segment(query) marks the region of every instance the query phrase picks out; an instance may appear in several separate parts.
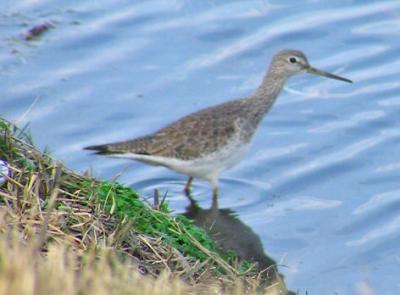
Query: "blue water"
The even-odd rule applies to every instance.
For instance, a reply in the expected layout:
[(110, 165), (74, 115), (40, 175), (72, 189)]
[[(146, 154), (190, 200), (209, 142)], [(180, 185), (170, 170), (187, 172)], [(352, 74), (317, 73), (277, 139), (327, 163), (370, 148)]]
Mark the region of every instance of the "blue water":
[[(400, 116), (400, 1), (182, 1), (121, 1), (110, 0), (88, 1), (25, 1), (3, 0), (0, 16), (0, 115), (22, 126), (28, 123), (35, 142), (41, 149), (48, 148), (56, 158), (63, 160), (69, 167), (81, 171), (91, 168), (96, 176), (108, 179), (118, 175), (118, 180), (137, 189), (146, 197), (151, 197), (155, 188), (168, 195), (171, 207), (178, 213), (184, 212), (188, 202), (182, 193), (185, 177), (163, 168), (149, 167), (139, 163), (93, 156), (82, 150), (83, 146), (131, 138), (149, 133), (190, 112), (221, 102), (250, 94), (259, 84), (274, 52), (282, 48), (295, 48), (304, 51), (313, 65), (354, 80), (353, 85), (309, 75), (297, 76), (291, 79), (258, 130), (251, 149), (241, 163), (224, 174), (221, 180), (220, 208), (231, 208), (261, 239), (265, 252), (278, 262), (288, 287), (303, 294), (356, 294), (361, 284), (367, 284), (378, 294), (400, 294)], [(55, 23), (54, 28), (35, 41), (23, 41), (23, 33), (33, 26), (48, 21)], [(193, 194), (203, 208), (210, 207), (211, 193), (207, 183), (196, 181)]]

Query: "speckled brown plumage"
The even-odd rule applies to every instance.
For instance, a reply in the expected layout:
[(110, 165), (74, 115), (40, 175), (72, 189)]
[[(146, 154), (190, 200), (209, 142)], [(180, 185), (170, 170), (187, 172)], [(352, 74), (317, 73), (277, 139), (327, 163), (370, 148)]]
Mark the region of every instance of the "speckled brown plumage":
[(255, 92), (247, 97), (227, 102), (195, 112), (149, 135), (131, 140), (87, 147), (86, 149), (95, 150), (98, 154), (118, 156), (123, 156), (155, 165), (162, 165), (190, 176), (187, 187), (189, 186), (193, 177), (199, 177), (208, 181), (212, 184), (215, 193), (217, 189), (217, 182), (219, 175), (223, 170), (228, 169), (238, 162), (235, 153), (241, 156), (243, 152), (241, 147), (249, 143), (260, 121), (273, 104), (287, 79), (291, 76), (303, 72), (307, 72), (349, 82), (350, 80), (318, 70), (310, 66), (304, 54), (296, 50), (282, 50), (274, 56), (269, 69), (260, 86)]
[(240, 119), (244, 121), (248, 121), (252, 127), (256, 127), (261, 117), (259, 113), (255, 112), (249, 100), (235, 100), (216, 106), (205, 109), (191, 114), (150, 135), (126, 141), (96, 146), (88, 147), (88, 149), (98, 150), (100, 154), (133, 153), (166, 157), (188, 160), (198, 158), (206, 154), (214, 152), (226, 144), (235, 133), (242, 132), (243, 141), (249, 139), (255, 130), (255, 128), (248, 128), (240, 131)]

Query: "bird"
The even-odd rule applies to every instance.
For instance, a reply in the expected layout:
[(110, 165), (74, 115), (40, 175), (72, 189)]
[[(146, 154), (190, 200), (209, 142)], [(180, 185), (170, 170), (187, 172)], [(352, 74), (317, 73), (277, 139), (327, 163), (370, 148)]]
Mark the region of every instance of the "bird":
[(273, 56), (269, 67), (260, 85), (253, 93), (248, 96), (225, 102), (191, 113), (151, 134), (142, 136), (134, 139), (85, 147), (85, 149), (95, 151), (96, 154), (136, 160), (150, 165), (163, 166), (185, 175), (189, 176), (184, 189), (185, 193), (190, 194), (193, 178), (204, 180), (210, 183), (214, 199), (218, 197), (218, 180), (221, 173), (239, 163), (250, 145), (252, 137), (264, 116), (272, 107), (287, 80), (292, 76), (303, 73), (308, 73), (342, 81), (352, 83), (349, 79), (326, 72), (311, 66), (305, 54), (299, 50), (282, 49)]

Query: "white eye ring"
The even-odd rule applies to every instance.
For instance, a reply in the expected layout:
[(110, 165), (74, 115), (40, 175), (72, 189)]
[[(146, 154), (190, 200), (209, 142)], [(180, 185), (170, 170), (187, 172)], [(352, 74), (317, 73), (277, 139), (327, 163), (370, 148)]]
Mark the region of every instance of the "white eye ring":
[(293, 56), (292, 56), (288, 58), (288, 62), (292, 64), (297, 63), (298, 62), (298, 58), (297, 58)]

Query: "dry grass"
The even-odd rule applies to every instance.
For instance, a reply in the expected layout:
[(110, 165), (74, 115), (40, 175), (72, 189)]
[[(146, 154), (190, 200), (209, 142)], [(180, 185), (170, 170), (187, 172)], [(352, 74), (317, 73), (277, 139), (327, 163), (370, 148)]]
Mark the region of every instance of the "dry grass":
[(189, 286), (176, 279), (172, 280), (164, 273), (156, 279), (140, 275), (135, 264), (121, 263), (113, 254), (111, 249), (103, 248), (98, 252), (88, 251), (82, 256), (78, 256), (71, 248), (51, 243), (45, 256), (38, 254), (35, 247), (30, 243), (24, 246), (21, 242), (22, 236), (17, 232), (12, 232), (8, 240), (4, 239), (4, 235), (0, 240), (0, 294), (104, 294), (184, 294), (189, 292)]
[(268, 294), (285, 294), (286, 290), (282, 281), (273, 268), (260, 273), (251, 264), (219, 251), (207, 234), (183, 217), (171, 217), (165, 204), (160, 204), (156, 210), (141, 200), (137, 194), (130, 189), (115, 183), (102, 182), (69, 170), (47, 155), (36, 150), (26, 134), (7, 122), (0, 120), (0, 158), (10, 163), (10, 173), (5, 184), (0, 187), (0, 294), (111, 294), (175, 294), (200, 293), (211, 294), (230, 293), (237, 294), (257, 292)]
[(262, 294), (273, 295), (284, 294), (279, 291), (281, 286), (277, 283), (273, 286), (257, 293), (244, 289), (242, 283), (238, 281), (230, 286), (230, 291), (222, 289), (217, 279), (207, 284), (190, 285), (177, 278), (173, 278), (165, 271), (156, 278), (141, 275), (136, 264), (127, 261), (121, 262), (114, 254), (113, 250), (105, 247), (98, 251), (88, 251), (79, 256), (73, 249), (61, 245), (53, 244), (49, 245), (46, 255), (39, 254), (32, 243), (22, 243), (23, 237), (18, 231), (9, 231), (7, 236), (0, 236), (0, 295), (21, 294), (94, 294), (100, 295), (104, 294), (137, 294), (148, 295), (166, 294)]

